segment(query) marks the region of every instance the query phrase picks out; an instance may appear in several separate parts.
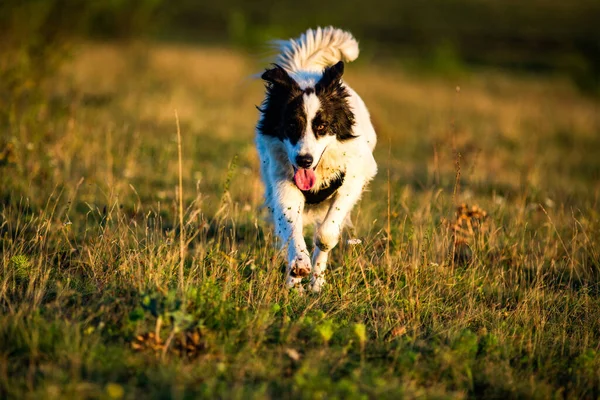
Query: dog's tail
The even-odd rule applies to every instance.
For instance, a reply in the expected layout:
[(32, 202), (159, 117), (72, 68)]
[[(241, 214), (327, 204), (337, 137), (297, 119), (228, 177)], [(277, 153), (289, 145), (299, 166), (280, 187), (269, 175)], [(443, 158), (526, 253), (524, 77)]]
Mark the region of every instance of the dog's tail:
[(350, 62), (355, 60), (359, 54), (359, 48), (358, 43), (351, 33), (330, 26), (325, 28), (309, 29), (297, 39), (281, 40), (275, 41), (274, 44), (279, 50), (279, 54), (275, 62), (290, 72), (302, 70), (307, 70), (322, 71), (325, 67), (333, 65), (340, 61)]

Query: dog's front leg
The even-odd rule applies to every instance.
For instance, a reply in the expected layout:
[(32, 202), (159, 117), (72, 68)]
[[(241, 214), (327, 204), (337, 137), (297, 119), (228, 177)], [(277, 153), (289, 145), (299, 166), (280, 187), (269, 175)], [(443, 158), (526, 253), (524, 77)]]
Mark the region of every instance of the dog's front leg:
[(327, 265), (328, 255), (328, 251), (323, 251), (317, 246), (314, 250), (312, 259), (313, 271), (311, 278), (310, 289), (316, 293), (320, 292), (322, 288), (325, 283), (324, 275)]
[(316, 239), (316, 246), (313, 256), (313, 263), (314, 269), (311, 278), (311, 289), (315, 292), (319, 292), (325, 283), (324, 274), (327, 265), (328, 253), (331, 249), (335, 247), (339, 241), (341, 230), (347, 216), (360, 197), (366, 181), (358, 178), (354, 178), (346, 181), (338, 191), (329, 209), (325, 218), (317, 230)]
[(292, 182), (280, 182), (275, 188), (275, 201), (273, 207), (273, 214), (277, 235), (288, 250), (288, 261), (286, 281), (287, 288), (291, 288), (299, 285), (303, 277), (308, 276), (311, 270), (311, 265), (310, 258), (303, 235), (303, 220), (304, 198), (303, 194), (294, 186)]

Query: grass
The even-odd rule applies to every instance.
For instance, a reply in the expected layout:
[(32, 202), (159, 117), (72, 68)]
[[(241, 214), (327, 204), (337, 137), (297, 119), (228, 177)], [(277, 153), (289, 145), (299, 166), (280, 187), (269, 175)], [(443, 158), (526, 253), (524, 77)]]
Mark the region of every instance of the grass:
[[(271, 227), (264, 222), (253, 132), (263, 88), (249, 76), (265, 66), (228, 49), (104, 44), (85, 44), (70, 62), (40, 90), (39, 100), (14, 102), (5, 114), (0, 152), (0, 263), (0, 398), (210, 398), (465, 398), (469, 397), (596, 398), (600, 395), (600, 206), (600, 115), (598, 102), (582, 96), (563, 79), (511, 76), (488, 70), (447, 78), (415, 75), (387, 65), (350, 65), (346, 78), (369, 105), (380, 139), (375, 153), (381, 170), (353, 214), (354, 229), (345, 233), (327, 272), (329, 285), (321, 294), (301, 296), (283, 289), (283, 255), (274, 248)], [(454, 232), (457, 205), (477, 205), (488, 213), (472, 233)], [(182, 289), (180, 285), (180, 238), (185, 238)], [(178, 128), (181, 134), (182, 159), (178, 163)], [(183, 201), (183, 228), (180, 222), (179, 192)]]

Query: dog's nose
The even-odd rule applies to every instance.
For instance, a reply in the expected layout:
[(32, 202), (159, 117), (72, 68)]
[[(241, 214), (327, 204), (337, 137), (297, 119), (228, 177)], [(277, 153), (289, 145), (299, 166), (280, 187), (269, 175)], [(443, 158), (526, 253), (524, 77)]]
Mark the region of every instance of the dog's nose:
[(296, 162), (299, 167), (304, 168), (308, 168), (312, 166), (313, 161), (313, 157), (309, 154), (304, 154), (306, 155), (300, 155), (296, 156)]

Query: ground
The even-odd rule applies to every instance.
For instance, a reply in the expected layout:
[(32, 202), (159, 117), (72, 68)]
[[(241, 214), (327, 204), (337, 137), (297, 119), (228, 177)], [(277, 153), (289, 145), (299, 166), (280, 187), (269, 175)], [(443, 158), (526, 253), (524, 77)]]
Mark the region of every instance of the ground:
[[(0, 398), (184, 398), (207, 397), (236, 398), (463, 398), (467, 397), (596, 398), (600, 395), (600, 116), (598, 99), (586, 98), (560, 77), (509, 74), (492, 70), (461, 71), (445, 76), (433, 76), (370, 60), (347, 65), (346, 79), (369, 106), (379, 137), (376, 154), (380, 172), (352, 214), (354, 228), (345, 232), (327, 273), (328, 286), (317, 295), (284, 290), (283, 255), (275, 248), (272, 229), (266, 221), (253, 136), (264, 87), (253, 75), (267, 66), (262, 58), (227, 49), (160, 45), (86, 43), (75, 50), (71, 60), (31, 98), (13, 103), (6, 113), (0, 145), (0, 249)], [(177, 113), (182, 141), (183, 231), (179, 223)], [(180, 278), (180, 235), (184, 236), (183, 282)]]

